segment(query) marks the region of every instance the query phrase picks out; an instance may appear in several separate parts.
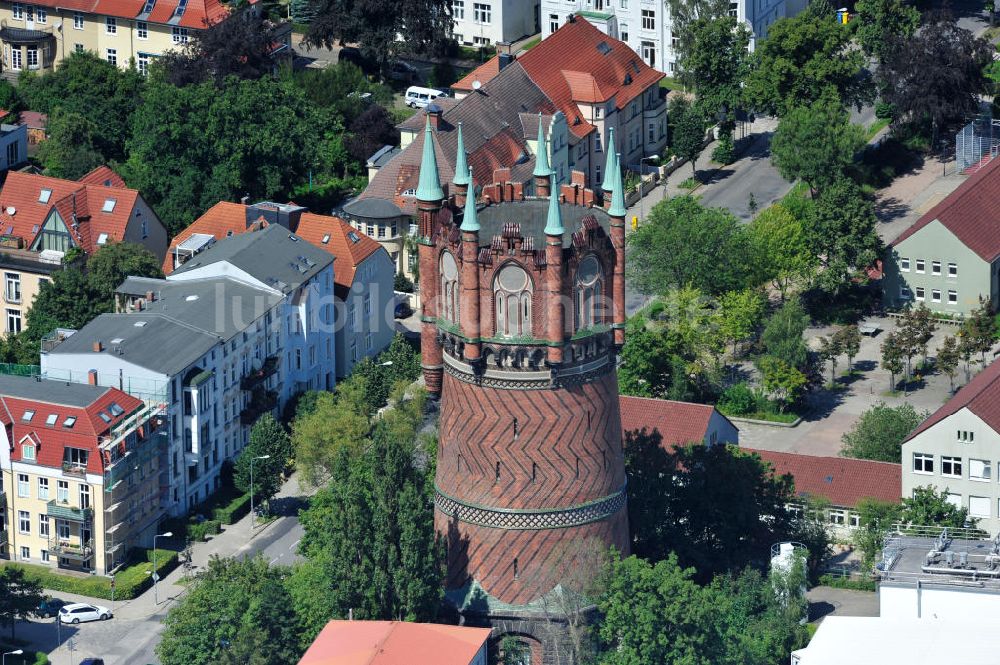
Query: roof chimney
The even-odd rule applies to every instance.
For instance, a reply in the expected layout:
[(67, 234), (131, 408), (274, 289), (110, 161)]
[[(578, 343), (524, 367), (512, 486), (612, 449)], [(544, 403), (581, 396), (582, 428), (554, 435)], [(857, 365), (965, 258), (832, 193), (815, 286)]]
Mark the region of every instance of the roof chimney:
[(97, 340), (93, 342), (93, 350), (95, 353), (99, 353), (103, 351), (103, 345), (101, 341)]
[(97, 383), (98, 374), (96, 369), (90, 369), (87, 374), (88, 384), (96, 387)]
[(426, 108), (426, 114), (431, 126), (435, 131), (439, 129), (442, 113), (442, 109), (437, 103), (431, 103)]
[(512, 44), (510, 41), (497, 41), (496, 44), (496, 51), (497, 55), (513, 55)]
[(498, 70), (503, 70), (506, 66), (510, 64), (515, 60), (515, 55), (507, 53), (503, 53), (498, 55)]

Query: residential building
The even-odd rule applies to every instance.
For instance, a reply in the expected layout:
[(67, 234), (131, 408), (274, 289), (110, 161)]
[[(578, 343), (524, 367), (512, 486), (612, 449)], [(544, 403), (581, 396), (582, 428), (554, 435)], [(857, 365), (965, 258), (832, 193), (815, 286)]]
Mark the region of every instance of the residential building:
[(537, 170), (529, 196), (521, 184), (477, 182), (471, 164), (452, 181), (452, 199), (446, 197), (439, 175), (432, 125), (426, 123), (416, 190), (422, 305), (421, 360), (427, 392), (440, 400), (439, 446), (435, 484), (435, 527), (447, 542), (446, 600), (462, 615), (462, 623), (494, 627), (498, 638), (508, 634), (528, 648), (531, 663), (555, 663), (567, 618), (588, 620), (557, 602), (564, 587), (583, 582), (592, 553), (612, 547), (627, 555), (629, 544), (616, 360), (625, 336), (625, 210), (622, 172), (612, 157), (608, 171), (609, 196), (603, 197), (581, 185), (582, 174), (560, 187), (551, 168)]
[(130, 242), (141, 244), (162, 260), (167, 247), (167, 232), (155, 213), (136, 190), (127, 188), (123, 180), (107, 167), (101, 166), (75, 182), (20, 172), (9, 172), (0, 192), (0, 268), (3, 272), (3, 318), (1, 332), (5, 335), (20, 332), (26, 324), (26, 315), (43, 282), (51, 278), (52, 273), (63, 268), (66, 254), (70, 249), (78, 248), (89, 254), (112, 242)]
[(887, 307), (894, 308), (923, 304), (933, 311), (951, 315), (967, 315), (979, 306), (980, 298), (988, 298), (995, 308), (1000, 302), (1000, 236), (997, 232), (1000, 218), (995, 202), (1000, 190), (1000, 160), (992, 160), (921, 217), (887, 246), (883, 269), (883, 298)]
[(125, 561), (131, 547), (149, 547), (163, 513), (167, 428), (163, 413), (165, 404), (154, 401), (145, 402), (116, 388), (48, 380), (39, 377), (0, 376), (0, 498), (0, 545), (0, 554), (14, 561), (109, 575)]
[[(675, 74), (679, 55), (677, 49), (679, 35), (674, 30), (667, 0), (541, 0), (541, 29), (543, 38), (547, 39), (578, 16), (593, 24), (604, 33), (625, 43), (640, 56), (647, 65), (670, 75)], [(751, 50), (757, 40), (765, 38), (770, 25), (780, 18), (793, 15), (789, 13), (784, 0), (734, 0), (729, 3), (729, 14), (748, 27), (752, 36)]]
[(350, 374), (355, 364), (363, 358), (376, 355), (391, 343), (395, 330), (393, 315), (395, 301), (393, 289), (395, 273), (394, 258), (377, 242), (337, 217), (315, 214), (297, 205), (263, 202), (251, 205), (219, 202), (173, 239), (163, 265), (163, 272), (168, 275), (191, 258), (221, 239), (275, 225), (286, 228), (300, 238), (334, 257), (334, 291), (337, 309), (335, 337), (336, 378), (343, 378)]
[(707, 446), (719, 443), (739, 445), (739, 429), (712, 405), (620, 395), (622, 431), (626, 434), (642, 430), (662, 436), (661, 446), (667, 449), (692, 443), (701, 443)]
[(452, 36), (459, 43), (468, 46), (488, 46), (503, 42), (509, 43), (539, 32), (539, 0), (451, 0), (452, 18)]
[(0, 171), (6, 172), (27, 162), (28, 154), (28, 137), (29, 131), (27, 126), (23, 124), (10, 124), (2, 123), (0, 127)]
[(451, 625), (394, 621), (355, 621), (333, 620), (326, 625), (300, 660), (298, 665), (401, 665), (405, 663), (433, 663), (437, 665), (487, 665), (487, 650), (491, 629)]
[(41, 364), (44, 375), (65, 381), (87, 381), (116, 386), (135, 396), (156, 398), (167, 403), (169, 488), (168, 508), (172, 515), (183, 514), (219, 487), (222, 462), (236, 456), (248, 442), (250, 426), (264, 413), (277, 413), (302, 391), (332, 389), (335, 383), (334, 310), (334, 258), (275, 223), (259, 231), (221, 239), (174, 270), (166, 280), (130, 277), (117, 289), (121, 312), (98, 316), (78, 331), (59, 330), (42, 344)]
[[(337, 214), (384, 244), (403, 272), (412, 278), (416, 259), (406, 243), (417, 209), (416, 191), (426, 122), (435, 130), (431, 136), (441, 183), (466, 180), (466, 169), (471, 167), (476, 183), (503, 183), (505, 193), (520, 187), (527, 196), (533, 193), (535, 170), (554, 171), (558, 185), (568, 183), (574, 171), (582, 174), (581, 188), (604, 189), (609, 154), (621, 152), (621, 165), (637, 170), (642, 157), (660, 153), (666, 145), (666, 101), (658, 84), (663, 75), (645, 65), (626, 45), (602, 33), (585, 21), (576, 21), (517, 58), (502, 52), (453, 86), (460, 100), (440, 99), (400, 125), (402, 150), (378, 168), (364, 192)], [(544, 159), (539, 157), (544, 145)]]
[[(197, 33), (233, 14), (228, 4), (218, 0), (72, 0), (68, 5), (51, 0), (34, 0), (30, 3), (1, 0), (0, 5), (0, 41), (3, 47), (2, 76), (15, 81), (21, 71), (50, 72), (64, 59), (75, 53), (89, 51), (121, 68), (127, 68), (133, 60), (139, 72), (146, 74), (151, 62), (168, 51), (180, 49)], [(290, 24), (284, 24), (276, 36), (276, 48), (290, 49)], [(250, 12), (262, 11), (256, 2), (242, 11)]]
[(948, 500), (969, 510), (970, 516), (978, 519), (980, 527), (991, 533), (1000, 532), (1000, 363), (994, 362), (984, 369), (909, 435), (902, 445), (903, 472), (901, 489), (903, 497), (910, 497), (916, 487), (930, 486), (947, 493)]
[(849, 538), (852, 529), (860, 525), (859, 503), (866, 498), (896, 504), (899, 500), (897, 489), (901, 481), (901, 464), (840, 457), (829, 457), (743, 448), (757, 455), (771, 466), (777, 476), (789, 475), (793, 479), (797, 502), (795, 511), (807, 511), (813, 518), (822, 523), (835, 535), (842, 538)]

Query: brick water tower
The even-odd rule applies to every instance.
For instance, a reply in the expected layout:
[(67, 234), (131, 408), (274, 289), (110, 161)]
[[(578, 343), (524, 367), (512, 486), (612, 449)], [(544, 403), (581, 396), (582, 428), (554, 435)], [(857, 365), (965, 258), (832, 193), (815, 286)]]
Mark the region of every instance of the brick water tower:
[(531, 183), (505, 182), (509, 170), (499, 169), (478, 196), (459, 133), (454, 182), (447, 197), (439, 181), (434, 133), (426, 126), (418, 188), (423, 371), (429, 391), (440, 398), (439, 448), (436, 482), (436, 527), (448, 540), (447, 597), (468, 624), (493, 626), (496, 637), (513, 633), (532, 650), (531, 664), (552, 662), (563, 638), (552, 627), (567, 623), (565, 593), (610, 545), (627, 554), (629, 544), (616, 360), (624, 339), (624, 267), (625, 211), (621, 173), (614, 150), (609, 150), (603, 196), (584, 188), (581, 174), (574, 174), (573, 184), (557, 187), (548, 165), (545, 135), (539, 126), (539, 150)]

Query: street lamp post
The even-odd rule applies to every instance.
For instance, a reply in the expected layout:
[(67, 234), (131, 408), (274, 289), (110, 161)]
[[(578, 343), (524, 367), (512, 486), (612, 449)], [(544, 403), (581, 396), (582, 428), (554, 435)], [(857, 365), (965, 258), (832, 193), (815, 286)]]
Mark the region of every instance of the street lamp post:
[(656, 153), (645, 157), (641, 157), (639, 161), (640, 170), (640, 179), (638, 187), (640, 210), (639, 220), (644, 220), (644, 210), (642, 186), (643, 177), (642, 168), (642, 163), (660, 159)]
[(265, 455), (261, 456), (252, 457), (250, 461), (250, 502), (251, 524), (251, 533), (255, 525), (254, 498), (253, 466), (254, 461), (269, 459), (271, 455)]
[(169, 531), (163, 534), (156, 534), (153, 538), (153, 572), (152, 572), (154, 592), (154, 605), (158, 605), (158, 583), (159, 577), (156, 564), (156, 539), (160, 537), (171, 537), (174, 535)]
[(0, 659), (0, 664), (5, 665), (5, 660), (7, 655), (23, 655), (23, 649), (19, 649), (9, 652), (3, 653), (1, 661)]

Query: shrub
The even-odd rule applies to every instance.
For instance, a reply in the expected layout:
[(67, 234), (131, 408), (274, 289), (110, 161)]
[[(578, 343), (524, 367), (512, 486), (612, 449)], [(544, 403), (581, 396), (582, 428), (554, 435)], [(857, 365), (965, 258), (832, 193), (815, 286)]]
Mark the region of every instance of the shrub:
[(875, 104), (874, 111), (875, 109), (875, 117), (879, 119), (892, 119), (895, 114), (895, 108), (891, 103), (880, 101)]
[(732, 415), (740, 416), (752, 413), (758, 410), (758, 397), (746, 382), (740, 382), (725, 389), (720, 397), (718, 404), (718, 408), (723, 411)]
[(829, 574), (824, 574), (819, 579), (819, 585), (852, 590), (873, 592), (877, 591), (877, 584), (874, 580), (868, 579), (856, 579), (848, 577), (836, 576)]
[(733, 139), (731, 135), (727, 133), (720, 136), (719, 141), (712, 153), (711, 158), (714, 162), (725, 165), (730, 164), (734, 161), (735, 155), (735, 148)]
[(246, 494), (232, 499), (229, 503), (213, 510), (212, 515), (212, 520), (220, 522), (222, 524), (231, 525), (238, 521), (249, 512), (250, 495)]
[(188, 523), (187, 531), (188, 537), (193, 541), (206, 541), (208, 536), (217, 534), (221, 532), (221, 521), (214, 519), (205, 520), (200, 522), (193, 519)]

